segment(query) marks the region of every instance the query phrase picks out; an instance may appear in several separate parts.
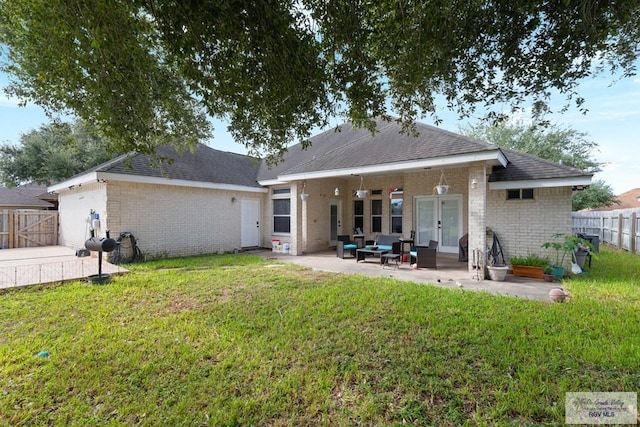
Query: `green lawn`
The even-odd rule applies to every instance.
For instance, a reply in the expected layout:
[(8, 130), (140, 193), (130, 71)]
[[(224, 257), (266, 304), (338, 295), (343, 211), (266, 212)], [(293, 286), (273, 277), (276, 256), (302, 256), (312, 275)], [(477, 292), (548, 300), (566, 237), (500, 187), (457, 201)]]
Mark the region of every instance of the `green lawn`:
[[(132, 267), (133, 272), (100, 287), (77, 282), (7, 291), (0, 295), (0, 425), (269, 425), (273, 426), (360, 425), (563, 425), (566, 391), (637, 391), (640, 387), (640, 257), (604, 250), (588, 275), (564, 283), (572, 296), (568, 303), (556, 304), (380, 279), (315, 272), (290, 265), (277, 265), (253, 256), (219, 255), (152, 262)], [(36, 356), (40, 351), (50, 352), (45, 358)]]

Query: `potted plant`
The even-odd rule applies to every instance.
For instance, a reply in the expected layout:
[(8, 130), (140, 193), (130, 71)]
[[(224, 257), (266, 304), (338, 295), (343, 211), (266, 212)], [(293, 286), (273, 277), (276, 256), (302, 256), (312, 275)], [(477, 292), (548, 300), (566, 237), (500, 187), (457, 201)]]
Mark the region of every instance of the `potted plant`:
[(510, 260), (514, 276), (543, 279), (544, 269), (549, 263), (548, 259), (535, 255), (529, 255), (525, 257), (514, 257)]
[[(553, 249), (556, 253), (556, 263), (551, 265), (551, 267), (555, 278), (559, 279), (564, 276), (565, 268), (564, 260), (567, 254), (575, 254), (577, 263), (582, 268), (584, 261), (592, 245), (587, 241), (577, 236), (558, 234), (551, 236), (559, 240), (549, 242), (545, 242), (541, 246), (546, 249)], [(581, 260), (583, 264), (579, 264)]]
[(553, 282), (555, 276), (554, 275), (552, 267), (548, 265), (548, 266), (545, 267), (543, 273), (543, 279), (547, 282)]
[(489, 257), (489, 264), (486, 268), (488, 273), (489, 278), (494, 281), (504, 281), (508, 272), (509, 267), (505, 265), (499, 264), (496, 263), (494, 257)]

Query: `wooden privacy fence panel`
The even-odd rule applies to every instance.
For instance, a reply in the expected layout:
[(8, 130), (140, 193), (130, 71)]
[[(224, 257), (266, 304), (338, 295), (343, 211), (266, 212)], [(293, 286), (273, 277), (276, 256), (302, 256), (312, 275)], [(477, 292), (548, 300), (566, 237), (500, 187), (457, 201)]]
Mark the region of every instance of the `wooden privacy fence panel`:
[(594, 234), (599, 235), (600, 241), (605, 242), (621, 249), (624, 249), (636, 254), (640, 254), (640, 208), (606, 211), (599, 211), (577, 212), (572, 212), (573, 230), (574, 233)]
[(57, 211), (36, 210), (0, 210), (0, 248), (16, 248), (46, 246), (53, 246), (58, 244), (58, 230), (59, 219)]

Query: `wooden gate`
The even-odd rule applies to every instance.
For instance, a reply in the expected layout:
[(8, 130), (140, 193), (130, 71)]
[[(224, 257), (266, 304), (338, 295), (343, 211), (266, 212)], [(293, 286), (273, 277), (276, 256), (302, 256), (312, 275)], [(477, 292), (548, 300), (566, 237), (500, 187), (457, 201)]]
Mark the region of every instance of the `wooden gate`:
[(0, 248), (16, 248), (46, 246), (54, 246), (58, 244), (58, 211), (32, 210), (2, 210), (0, 213)]

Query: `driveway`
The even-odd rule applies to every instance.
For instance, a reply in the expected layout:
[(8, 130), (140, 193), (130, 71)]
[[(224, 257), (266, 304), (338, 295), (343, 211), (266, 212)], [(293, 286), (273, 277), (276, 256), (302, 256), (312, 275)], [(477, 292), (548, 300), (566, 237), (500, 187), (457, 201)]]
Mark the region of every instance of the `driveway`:
[[(98, 274), (98, 254), (93, 252), (90, 257), (75, 257), (75, 249), (59, 246), (7, 249), (0, 250), (0, 289), (44, 283), (59, 282), (85, 278), (90, 275)], [(115, 274), (127, 272), (124, 268), (107, 263), (107, 254), (103, 254), (102, 274)]]
[(259, 254), (268, 259), (273, 259), (305, 266), (320, 271), (327, 271), (351, 274), (359, 274), (374, 277), (387, 277), (405, 281), (429, 284), (449, 288), (488, 292), (492, 294), (505, 295), (523, 298), (550, 301), (548, 293), (551, 289), (560, 287), (561, 283), (548, 283), (540, 280), (518, 277), (508, 274), (505, 282), (499, 282), (488, 280), (478, 280), (477, 275), (468, 271), (467, 262), (458, 262), (456, 254), (437, 253), (437, 260), (438, 269), (412, 269), (408, 263), (404, 263), (398, 268), (382, 268), (378, 262), (356, 262), (355, 258), (348, 258), (342, 259), (337, 257), (335, 251), (329, 251), (299, 256), (264, 251)]

